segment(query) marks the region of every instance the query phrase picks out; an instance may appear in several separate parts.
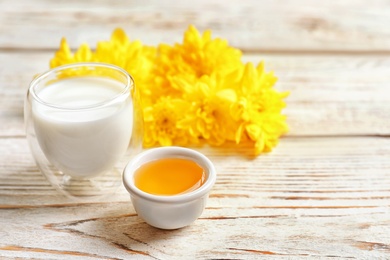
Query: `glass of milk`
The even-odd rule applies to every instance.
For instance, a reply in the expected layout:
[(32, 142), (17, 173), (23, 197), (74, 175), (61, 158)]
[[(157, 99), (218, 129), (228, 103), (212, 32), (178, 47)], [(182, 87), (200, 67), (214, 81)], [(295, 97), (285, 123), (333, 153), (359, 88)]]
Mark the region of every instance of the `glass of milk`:
[(75, 63), (53, 69), (38, 76), (32, 81), (28, 90), (25, 102), (25, 120), (27, 139), (34, 158), (40, 170), (54, 187), (68, 196), (73, 198), (100, 197), (115, 192), (121, 184), (121, 172), (130, 158), (141, 150), (142, 142), (142, 113), (140, 105), (139, 95), (132, 78), (126, 71), (113, 65), (98, 63)]

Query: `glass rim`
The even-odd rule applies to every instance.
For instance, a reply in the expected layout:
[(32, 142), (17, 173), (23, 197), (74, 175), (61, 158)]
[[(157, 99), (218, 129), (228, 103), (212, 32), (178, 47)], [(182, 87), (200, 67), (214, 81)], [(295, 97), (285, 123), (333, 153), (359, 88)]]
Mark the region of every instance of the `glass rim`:
[[(96, 62), (76, 62), (78, 63), (73, 63), (59, 66), (48, 70), (40, 74), (34, 79), (31, 82), (29, 86), (28, 91), (34, 99), (41, 104), (48, 107), (56, 109), (67, 110), (87, 110), (96, 108), (100, 108), (106, 105), (110, 105), (120, 99), (134, 87), (134, 80), (128, 72), (122, 68), (118, 66), (106, 63)], [(73, 68), (77, 68), (80, 67), (93, 67), (106, 68), (114, 70), (121, 73), (125, 78), (126, 82), (124, 84), (125, 86), (122, 91), (110, 98), (101, 102), (96, 103), (91, 105), (70, 107), (60, 105), (44, 101), (39, 96), (35, 88), (38, 84), (40, 82), (52, 74), (64, 70)]]

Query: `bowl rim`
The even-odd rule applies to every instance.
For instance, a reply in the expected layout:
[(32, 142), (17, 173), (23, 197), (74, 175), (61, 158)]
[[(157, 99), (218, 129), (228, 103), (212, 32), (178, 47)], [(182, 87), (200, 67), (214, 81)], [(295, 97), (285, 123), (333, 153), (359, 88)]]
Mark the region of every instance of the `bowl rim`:
[[(126, 166), (123, 172), (123, 182), (124, 186), (131, 196), (139, 197), (149, 201), (164, 203), (185, 203), (200, 198), (209, 193), (216, 181), (216, 169), (212, 162), (203, 154), (195, 150), (187, 148), (175, 146), (169, 146), (165, 147), (151, 148), (142, 152), (134, 157)], [(163, 158), (182, 158), (191, 160), (197, 163), (208, 172), (208, 176), (204, 184), (200, 187), (190, 192), (176, 195), (156, 195), (145, 192), (141, 190), (135, 185), (133, 176), (135, 171), (144, 163)], [(150, 157), (149, 159), (145, 159), (145, 157)]]

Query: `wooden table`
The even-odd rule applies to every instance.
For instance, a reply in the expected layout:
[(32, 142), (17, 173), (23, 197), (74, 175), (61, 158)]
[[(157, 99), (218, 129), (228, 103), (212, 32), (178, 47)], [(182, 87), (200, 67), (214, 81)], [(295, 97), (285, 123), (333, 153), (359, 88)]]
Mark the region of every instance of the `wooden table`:
[[(234, 0), (168, 1), (98, 1), (0, 0), (0, 259), (75, 259), (250, 259), (277, 257), (287, 259), (315, 258), (390, 259), (390, 6), (388, 1), (374, 0), (315, 1), (303, 0), (279, 1)], [(191, 22), (200, 30), (213, 29), (213, 35), (228, 39), (230, 44), (244, 51), (244, 61), (265, 61), (266, 69), (273, 70), (278, 77), (277, 90), (291, 90), (285, 111), (291, 129), (273, 152), (251, 159), (246, 158), (247, 148), (226, 147), (222, 149), (200, 148), (216, 164), (218, 179), (204, 213), (194, 224), (180, 230), (164, 231), (150, 227), (137, 216), (124, 189), (110, 198), (94, 203), (74, 203), (59, 195), (39, 172), (28, 149), (23, 126), (23, 100), (29, 83), (34, 75), (49, 68), (48, 62), (58, 48), (61, 37), (65, 36), (73, 49), (85, 41), (94, 47), (97, 41), (108, 40), (114, 27), (122, 27), (132, 39), (140, 39), (146, 44), (181, 42), (182, 34)]]

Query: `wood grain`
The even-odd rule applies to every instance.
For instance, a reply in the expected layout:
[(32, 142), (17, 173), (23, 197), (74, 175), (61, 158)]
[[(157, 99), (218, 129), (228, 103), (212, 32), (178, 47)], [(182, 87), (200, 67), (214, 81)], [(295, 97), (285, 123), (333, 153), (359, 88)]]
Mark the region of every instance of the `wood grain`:
[[(390, 139), (378, 137), (300, 138), (287, 137), (281, 140), (280, 146), (271, 153), (255, 158), (250, 157), (250, 147), (225, 146), (221, 148), (204, 147), (199, 149), (215, 163), (219, 175), (211, 197), (220, 203), (225, 201), (236, 207), (243, 206), (269, 206), (274, 205), (283, 206), (299, 202), (305, 202), (304, 206), (314, 202), (319, 206), (352, 206), (352, 199), (357, 206), (390, 206), (390, 177), (388, 173), (390, 169), (390, 162), (388, 158), (390, 151)], [(54, 196), (55, 192), (37, 169), (30, 154), (26, 140), (22, 138), (0, 139), (2, 173), (0, 177), (1, 188), (0, 195), (6, 195), (10, 197), (0, 197), (0, 205), (13, 205), (19, 201), (21, 205), (30, 205), (29, 196)], [(128, 200), (127, 193), (122, 189), (117, 196), (118, 201)], [(59, 204), (55, 196), (46, 201), (49, 204)], [(260, 202), (256, 199), (267, 196)], [(16, 191), (18, 196), (11, 198)], [(214, 207), (212, 201), (209, 207)]]
[[(213, 1), (98, 0), (88, 1), (0, 0), (0, 128), (0, 259), (304, 259), (390, 259), (390, 92), (390, 3), (384, 0), (311, 1), (307, 0), (265, 1)], [(218, 178), (202, 216), (193, 224), (183, 229), (168, 231), (152, 228), (138, 217), (123, 186), (115, 195), (96, 200), (72, 201), (57, 193), (38, 170), (29, 151), (23, 127), (23, 102), (26, 91), (33, 76), (48, 69), (48, 63), (63, 36), (67, 38), (73, 49), (85, 41), (94, 47), (97, 41), (108, 39), (114, 27), (123, 27), (132, 39), (140, 39), (147, 44), (181, 42), (182, 33), (191, 22), (201, 30), (212, 29), (213, 35), (228, 39), (229, 43), (244, 50), (244, 62), (265, 61), (266, 69), (274, 72), (279, 79), (275, 88), (290, 92), (285, 110), (291, 130), (272, 152), (255, 158), (251, 157), (250, 147), (229, 145), (218, 148), (194, 147), (213, 160), (218, 172)]]
[(11, 0), (0, 1), (2, 34), (0, 41), (0, 49), (13, 50), (17, 48), (32, 49), (51, 49), (58, 44), (61, 37), (67, 37), (74, 48), (84, 42), (94, 45), (98, 40), (107, 39), (114, 28), (123, 27), (132, 38), (139, 39), (148, 44), (156, 44), (160, 42), (174, 43), (181, 40), (182, 34), (189, 24), (194, 24), (201, 30), (212, 29), (215, 35), (227, 38), (231, 44), (247, 51), (261, 51), (269, 52), (280, 51), (289, 52), (294, 51), (309, 52), (313, 51), (352, 52), (360, 51), (369, 52), (390, 53), (390, 30), (388, 26), (390, 7), (388, 2), (383, 0), (365, 1), (360, 0), (330, 1), (315, 2), (307, 0), (298, 0), (280, 1), (266, 0), (259, 2), (255, 0), (245, 1), (235, 0), (227, 2), (222, 0), (206, 1), (163, 1), (147, 0), (129, 1), (121, 0), (114, 3), (107, 1), (90, 2), (41, 0), (32, 2), (28, 0), (15, 1)]
[[(11, 256), (26, 252), (32, 257), (53, 258), (76, 256), (110, 259), (125, 259), (132, 257), (151, 259), (179, 259), (183, 256), (204, 259), (211, 255), (216, 258), (242, 258), (257, 259), (262, 256), (268, 255), (283, 256), (293, 258), (319, 258), (359, 258), (363, 255), (370, 257), (373, 248), (379, 258), (384, 258), (389, 254), (389, 249), (386, 243), (377, 242), (374, 237), (367, 239), (366, 234), (372, 232), (384, 237), (388, 231), (389, 222), (386, 214), (357, 212), (353, 215), (320, 217), (316, 216), (282, 215), (269, 217), (262, 215), (264, 210), (258, 210), (255, 217), (241, 215), (236, 218), (225, 218), (211, 219), (206, 215), (190, 226), (183, 229), (168, 232), (150, 227), (141, 221), (137, 216), (130, 214), (123, 214), (126, 210), (123, 204), (114, 204), (109, 208), (98, 208), (99, 216), (89, 214), (94, 208), (77, 209), (84, 218), (71, 221), (62, 218), (70, 213), (63, 209), (29, 210), (29, 214), (25, 214), (18, 219), (15, 224), (23, 224), (27, 229), (26, 223), (30, 217), (38, 217), (43, 213), (47, 222), (40, 222), (41, 227), (34, 232), (35, 237), (42, 236), (41, 241), (27, 240), (23, 246), (9, 246), (0, 248), (2, 252)], [(15, 234), (9, 240), (19, 244), (23, 234)], [(52, 238), (57, 240), (56, 249), (51, 249), (44, 245), (50, 244)], [(219, 239), (210, 243), (209, 238), (219, 233)], [(206, 214), (216, 214), (217, 210), (208, 209)], [(7, 216), (12, 215), (12, 211), (8, 211)], [(333, 231), (343, 229), (343, 233)], [(46, 234), (50, 234), (50, 238), (44, 238)]]

